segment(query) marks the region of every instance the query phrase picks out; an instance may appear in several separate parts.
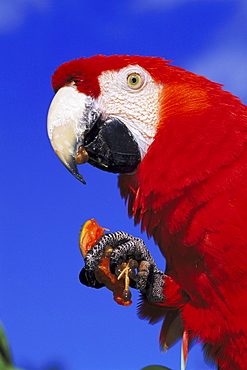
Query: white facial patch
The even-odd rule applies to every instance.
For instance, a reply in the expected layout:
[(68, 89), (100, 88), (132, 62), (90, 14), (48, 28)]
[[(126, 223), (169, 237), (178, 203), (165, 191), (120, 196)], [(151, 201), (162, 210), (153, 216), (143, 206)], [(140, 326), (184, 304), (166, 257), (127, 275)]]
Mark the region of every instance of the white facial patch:
[[(157, 126), (159, 119), (159, 100), (161, 91), (163, 86), (154, 81), (149, 73), (138, 65), (131, 65), (118, 71), (107, 71), (102, 73), (99, 78), (101, 93), (97, 101), (98, 108), (102, 113), (104, 119), (111, 117), (120, 119), (128, 128), (132, 133), (139, 146), (141, 153), (141, 157), (143, 158), (155, 135)], [(136, 82), (135, 74), (141, 80), (140, 87), (134, 85)]]

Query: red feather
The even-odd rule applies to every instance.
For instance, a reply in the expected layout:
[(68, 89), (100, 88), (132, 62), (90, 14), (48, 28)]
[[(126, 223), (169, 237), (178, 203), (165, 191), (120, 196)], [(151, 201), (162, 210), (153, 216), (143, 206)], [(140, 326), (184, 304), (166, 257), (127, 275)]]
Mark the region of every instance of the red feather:
[[(216, 361), (220, 369), (236, 370), (245, 368), (245, 355), (247, 348), (247, 323), (245, 309), (247, 301), (247, 164), (247, 109), (236, 97), (222, 90), (220, 86), (201, 77), (168, 65), (162, 68), (164, 89), (160, 112), (160, 122), (156, 136), (141, 164), (136, 175), (131, 176), (130, 187), (127, 175), (120, 175), (119, 180), (121, 195), (127, 199), (129, 204), (129, 212), (148, 234), (153, 237), (167, 260), (168, 267), (166, 272), (177, 284), (188, 299), (184, 299), (180, 310), (185, 330), (189, 333), (190, 339), (197, 338), (205, 345), (205, 353)], [(164, 293), (166, 297), (168, 287), (165, 281)], [(163, 304), (169, 309), (169, 300)], [(177, 302), (181, 302), (181, 296), (177, 295)], [(163, 73), (166, 67), (168, 72)]]

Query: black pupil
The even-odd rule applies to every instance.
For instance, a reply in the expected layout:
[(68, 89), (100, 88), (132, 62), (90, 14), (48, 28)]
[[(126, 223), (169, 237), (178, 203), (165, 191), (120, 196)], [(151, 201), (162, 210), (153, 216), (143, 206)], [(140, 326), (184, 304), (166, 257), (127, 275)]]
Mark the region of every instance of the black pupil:
[(132, 79), (132, 83), (135, 84), (137, 83), (137, 77), (133, 76)]

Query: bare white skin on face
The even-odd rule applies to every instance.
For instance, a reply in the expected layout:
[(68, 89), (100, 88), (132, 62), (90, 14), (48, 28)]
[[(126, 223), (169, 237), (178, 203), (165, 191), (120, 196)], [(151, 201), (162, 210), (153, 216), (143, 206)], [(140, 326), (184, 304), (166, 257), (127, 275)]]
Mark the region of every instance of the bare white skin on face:
[(159, 120), (159, 100), (163, 86), (152, 79), (150, 74), (138, 65), (132, 65), (117, 71), (104, 71), (99, 77), (101, 92), (99, 97), (96, 102), (98, 110), (102, 112), (102, 119), (110, 118), (119, 118), (128, 128), (132, 133), (138, 143), (141, 153), (141, 157), (143, 158), (154, 138)]

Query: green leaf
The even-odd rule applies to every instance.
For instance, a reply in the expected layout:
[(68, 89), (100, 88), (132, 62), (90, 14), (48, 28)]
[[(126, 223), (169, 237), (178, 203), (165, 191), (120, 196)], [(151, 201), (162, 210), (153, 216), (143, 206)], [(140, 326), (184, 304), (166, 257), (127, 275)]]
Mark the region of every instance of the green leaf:
[(0, 370), (24, 370), (22, 369), (18, 368), (11, 366), (13, 365), (8, 366), (0, 364)]
[(140, 370), (170, 370), (172, 369), (163, 366), (157, 365), (152, 365), (145, 367)]
[(0, 322), (0, 370), (23, 370), (17, 368), (13, 365), (10, 351), (8, 343), (2, 326)]
[(1, 324), (0, 325), (0, 368), (1, 370), (1, 366), (5, 365), (6, 367), (12, 365), (12, 360), (10, 350), (8, 344), (3, 328)]

